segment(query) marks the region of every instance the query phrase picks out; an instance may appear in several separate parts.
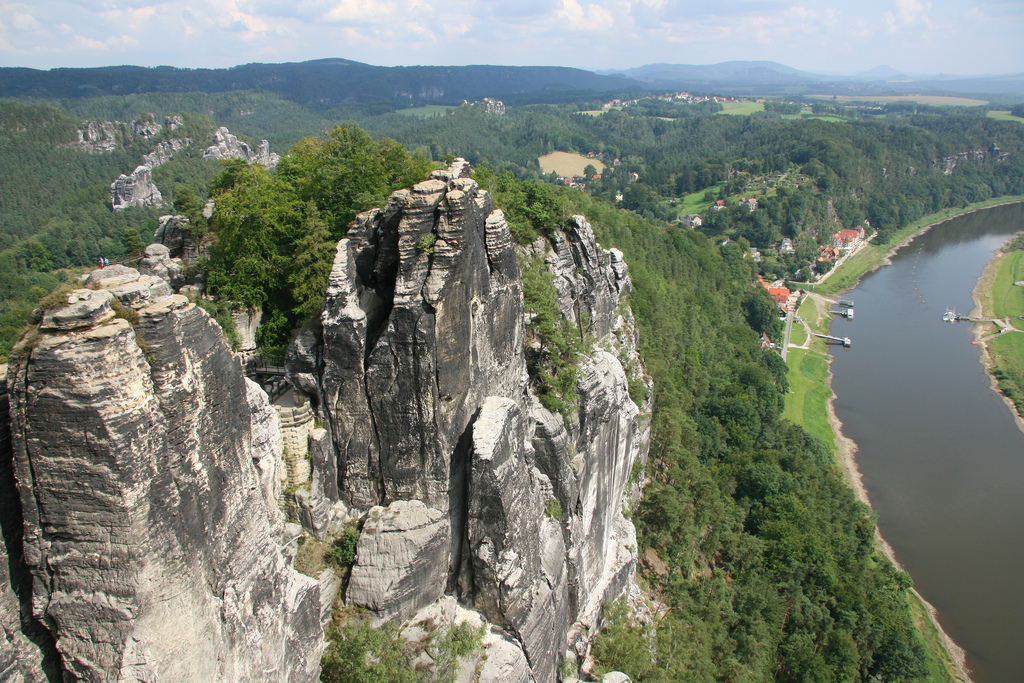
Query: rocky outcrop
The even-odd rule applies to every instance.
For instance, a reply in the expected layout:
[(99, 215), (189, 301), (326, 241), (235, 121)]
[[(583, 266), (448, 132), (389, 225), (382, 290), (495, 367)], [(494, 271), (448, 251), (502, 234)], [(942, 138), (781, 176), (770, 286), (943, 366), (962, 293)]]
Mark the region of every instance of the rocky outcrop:
[(137, 206), (163, 206), (163, 200), (161, 193), (154, 184), (152, 178), (152, 169), (145, 165), (140, 165), (129, 175), (122, 174), (110, 186), (112, 207), (116, 210)]
[(445, 591), (451, 539), (448, 517), (444, 512), (427, 507), (419, 500), (395, 501), (387, 508), (375, 506), (367, 513), (357, 551), (357, 560), (349, 582), (347, 597), (349, 603), (372, 611), (381, 619), (403, 622), (415, 612), (439, 599)]
[(84, 122), (82, 127), (77, 131), (78, 139), (76, 143), (72, 143), (71, 146), (91, 153), (100, 153), (112, 151), (117, 148), (127, 134), (124, 124), (120, 122), (99, 121)]
[(148, 140), (160, 134), (162, 130), (162, 126), (155, 121), (152, 114), (146, 114), (135, 120), (131, 121), (130, 126), (134, 135)]
[(185, 267), (195, 267), (202, 258), (208, 258), (211, 240), (207, 237), (200, 239), (195, 236), (195, 231), (191, 228), (189, 219), (182, 215), (167, 215), (159, 217), (158, 226), (154, 234), (153, 243), (165, 245), (168, 249), (170, 258), (180, 258)]
[(147, 246), (145, 252), (145, 257), (139, 261), (138, 270), (143, 275), (148, 275), (160, 278), (176, 290), (185, 284), (184, 265), (180, 258), (170, 258), (169, 249), (162, 244), (154, 243)]
[(227, 128), (222, 126), (218, 128), (214, 135), (214, 144), (208, 147), (203, 155), (204, 159), (224, 160), (234, 158), (243, 159), (250, 163), (259, 163), (269, 169), (275, 168), (280, 160), (279, 154), (270, 152), (268, 140), (262, 140), (258, 149), (254, 150), (246, 143), (240, 140), (234, 135), (229, 132)]
[[(2, 535), (0, 542), (0, 680), (15, 683), (47, 683), (46, 669), (53, 669), (45, 663), (44, 648), (52, 652), (53, 644), (46, 631), (32, 620), (29, 598), (31, 588), (23, 558), (23, 522), (20, 502), (15, 479), (9, 424), (9, 406), (6, 377), (8, 367), (0, 364), (0, 528)], [(43, 647), (37, 644), (42, 639)]]
[(479, 680), (555, 681), (567, 647), (583, 658), (605, 602), (624, 593), (634, 579), (636, 532), (621, 511), (642, 483), (631, 473), (646, 456), (649, 421), (629, 396), (630, 383), (651, 388), (636, 351), (636, 330), (620, 299), (632, 288), (621, 252), (600, 249), (586, 220), (576, 216), (569, 229), (527, 248), (553, 271), (562, 314), (600, 342), (579, 367), (579, 405), (569, 418), (547, 411), (530, 392), (525, 358), (526, 324), (519, 259), (503, 214), (469, 176), (468, 164), (461, 160), (411, 189), (394, 193), (384, 209), (360, 214), (338, 246), (321, 317), (301, 330), (289, 349), (286, 366), (291, 383), (310, 403), (327, 430), (334, 461), (317, 455), (312, 469), (336, 466), (337, 500), (323, 487), (310, 493), (312, 510), (318, 495), (328, 499), (319, 507), (366, 519), (346, 599), (411, 629), (419, 619), (454, 601), (487, 628)]
[(157, 167), (171, 160), (174, 154), (183, 149), (187, 148), (191, 143), (191, 139), (186, 138), (184, 139), (172, 139), (158, 143), (153, 151), (143, 156), (142, 163), (152, 169)]
[[(165, 280), (119, 266), (92, 273), (89, 289), (75, 290), (66, 306), (46, 314), (39, 329), (13, 353), (9, 374), (13, 459), (23, 518), (24, 562), (29, 577), (28, 612), (53, 638), (66, 680), (155, 683), (161, 681), (317, 681), (323, 644), (319, 583), (289, 567), (294, 550), (282, 516), (276, 507), (280, 444), (273, 411), (262, 391), (246, 381), (217, 324), (183, 296), (170, 295)], [(136, 323), (117, 316), (111, 306), (114, 299), (135, 311)]]

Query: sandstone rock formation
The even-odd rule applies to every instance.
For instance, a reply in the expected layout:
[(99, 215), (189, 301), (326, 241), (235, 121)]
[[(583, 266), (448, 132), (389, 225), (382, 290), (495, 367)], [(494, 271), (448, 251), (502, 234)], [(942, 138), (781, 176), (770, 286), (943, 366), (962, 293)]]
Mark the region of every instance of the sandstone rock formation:
[(163, 199), (161, 194), (154, 184), (152, 178), (152, 169), (145, 165), (140, 165), (129, 175), (122, 174), (110, 186), (112, 207), (117, 210), (135, 206), (163, 206)]
[(150, 275), (162, 279), (171, 287), (176, 290), (185, 284), (184, 265), (180, 258), (171, 258), (167, 247), (157, 242), (146, 246), (145, 257), (138, 263), (138, 270), (143, 275)]
[(279, 154), (269, 152), (269, 144), (268, 140), (263, 140), (257, 150), (253, 150), (248, 144), (240, 140), (234, 135), (229, 132), (227, 128), (222, 126), (218, 128), (214, 135), (214, 144), (208, 147), (203, 155), (203, 159), (225, 160), (223, 159), (238, 158), (244, 159), (250, 163), (259, 163), (269, 169), (275, 168), (280, 160)]
[(149, 139), (154, 137), (162, 131), (162, 126), (154, 120), (152, 113), (131, 121), (130, 125), (132, 130), (135, 135), (144, 139)]
[(285, 359), (290, 381), (311, 403), (329, 433), (333, 460), (319, 456), (313, 470), (336, 465), (336, 496), (311, 490), (310, 509), (339, 509), (366, 519), (346, 600), (410, 628), (452, 599), (488, 627), (483, 680), (555, 681), (567, 648), (582, 659), (604, 603), (626, 592), (636, 571), (635, 531), (621, 511), (641, 482), (631, 480), (634, 464), (645, 459), (650, 424), (628, 394), (629, 376), (647, 383), (636, 349), (635, 328), (619, 300), (632, 288), (621, 252), (601, 250), (587, 221), (577, 216), (569, 229), (526, 250), (543, 257), (555, 275), (559, 304), (565, 316), (601, 341), (579, 367), (579, 407), (569, 420), (546, 410), (530, 393), (524, 352), (526, 329), (520, 264), (503, 214), (469, 176), (469, 166), (461, 160), (411, 189), (394, 193), (384, 209), (360, 214), (338, 246), (322, 315), (297, 335)]
[[(319, 582), (290, 568), (294, 547), (276, 503), (279, 490), (280, 439), (276, 432), (276, 415), (262, 391), (245, 379), (218, 326), (199, 308), (170, 291), (164, 279), (117, 266), (94, 272), (83, 289), (71, 293), (67, 306), (46, 313), (39, 329), (13, 353), (8, 378), (14, 470), (23, 525), (23, 564), (28, 576), (21, 621), (37, 622), (54, 642), (64, 679), (102, 682), (219, 681), (317, 681), (323, 641)], [(0, 643), (0, 670), (28, 681), (40, 680), (39, 654), (17, 637), (10, 611), (10, 596), (0, 590), (6, 643)], [(115, 299), (135, 314), (119, 317), (112, 305)], [(10, 448), (0, 461), (12, 462)]]
[(78, 130), (78, 141), (70, 145), (91, 153), (101, 153), (114, 150), (118, 147), (120, 140), (127, 134), (122, 122), (97, 121), (83, 122), (83, 127)]
[(210, 237), (203, 239), (197, 239), (187, 217), (182, 215), (166, 215), (159, 218), (158, 226), (154, 234), (153, 243), (167, 247), (171, 259), (180, 258), (185, 267), (193, 267), (197, 265), (201, 258), (209, 257)]
[(174, 138), (163, 142), (158, 143), (153, 151), (143, 156), (142, 160), (142, 164), (152, 169), (157, 167), (171, 160), (174, 154), (187, 147), (191, 144), (191, 139), (187, 138), (183, 139)]

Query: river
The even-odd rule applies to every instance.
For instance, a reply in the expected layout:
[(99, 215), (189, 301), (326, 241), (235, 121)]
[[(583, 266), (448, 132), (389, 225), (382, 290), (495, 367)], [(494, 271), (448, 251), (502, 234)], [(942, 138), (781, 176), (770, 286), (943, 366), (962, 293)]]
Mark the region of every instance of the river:
[(864, 277), (860, 285), (843, 297), (856, 300), (854, 320), (835, 319), (832, 334), (851, 337), (851, 349), (834, 348), (835, 409), (845, 435), (858, 444), (856, 459), (883, 535), (925, 599), (937, 608), (943, 629), (967, 652), (967, 663), (975, 683), (1019, 683), (1024, 680), (1024, 437), (1006, 404), (991, 389), (968, 323), (942, 323), (947, 306), (965, 314), (973, 309), (972, 291), (987, 262), (1014, 232), (1024, 229), (1024, 203), (971, 213), (940, 224), (895, 254), (892, 264)]

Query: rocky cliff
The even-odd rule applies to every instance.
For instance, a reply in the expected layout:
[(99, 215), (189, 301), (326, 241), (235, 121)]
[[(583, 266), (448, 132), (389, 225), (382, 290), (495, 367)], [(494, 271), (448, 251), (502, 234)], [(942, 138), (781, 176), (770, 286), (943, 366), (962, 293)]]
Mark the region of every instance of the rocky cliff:
[(277, 424), (265, 394), (244, 377), (219, 328), (201, 309), (171, 291), (165, 280), (120, 266), (96, 272), (59, 307), (46, 313), (39, 326), (14, 353), (8, 373), (11, 439), (2, 459), (12, 471), (18, 496), (8, 503), (20, 512), (23, 541), (4, 535), (22, 594), (19, 605), (7, 590), (0, 592), (0, 609), (6, 642), (0, 643), (0, 667), (14, 680), (43, 681), (43, 664), (50, 662), (69, 680), (105, 682), (147, 681), (317, 681), (323, 643), (319, 583), (292, 570), (295, 532), (276, 508)]
[(143, 164), (138, 166), (130, 175), (122, 174), (110, 185), (111, 204), (115, 211), (134, 206), (163, 206), (163, 200), (162, 195), (153, 182), (151, 168)]
[[(458, 680), (554, 682), (565, 658), (584, 662), (604, 604), (631, 589), (636, 563), (635, 529), (623, 515), (637, 491), (649, 433), (648, 398), (630, 398), (629, 385), (651, 387), (636, 351), (636, 332), (623, 298), (632, 288), (622, 253), (601, 249), (581, 216), (528, 247), (516, 247), (502, 213), (460, 161), (412, 188), (394, 193), (384, 208), (359, 215), (337, 248), (321, 315), (302, 328), (287, 352), (286, 369), (307, 427), (295, 443), (281, 439), (282, 424), (263, 391), (244, 377), (216, 322), (174, 290), (181, 266), (166, 245), (151, 245), (138, 271), (120, 265), (94, 272), (42, 319), (13, 355), (7, 375), (9, 440), (0, 438), (0, 503), (9, 577), (0, 588), (0, 670), (9, 680), (162, 681), (313, 681), (318, 679), (324, 624), (338, 590), (346, 604), (401, 627), (414, 666), (457, 669)], [(547, 410), (535, 395), (539, 379), (525, 352), (538, 342), (524, 298), (523, 267), (549, 269), (561, 313), (588, 342), (576, 368), (576, 396), (561, 413)], [(330, 571), (302, 577), (292, 567), (299, 527), (286, 524), (279, 503), (318, 540), (331, 542), (359, 527), (354, 563), (346, 586)], [(474, 653), (447, 662), (430, 658), (434, 630), (465, 623), (479, 630)], [(170, 222), (161, 226), (165, 242), (174, 243)]]
[(214, 135), (214, 144), (208, 147), (204, 153), (203, 158), (208, 159), (221, 160), (235, 158), (245, 159), (248, 163), (259, 163), (269, 169), (276, 167), (279, 161), (279, 154), (270, 152), (268, 140), (262, 140), (258, 149), (254, 150), (246, 143), (240, 140), (234, 135), (229, 132), (227, 128), (222, 126), (218, 128)]
[(327, 472), (332, 486), (316, 486), (316, 472), (304, 497), (311, 526), (320, 531), (349, 518), (361, 518), (364, 524), (345, 600), (412, 631), (425, 619), (475, 620), (488, 628), (482, 680), (554, 681), (565, 654), (581, 659), (587, 654), (587, 634), (597, 626), (603, 604), (627, 591), (635, 571), (635, 530), (623, 516), (635, 464), (646, 457), (649, 423), (629, 396), (627, 366), (643, 381), (631, 316), (619, 303), (631, 286), (621, 253), (600, 249), (586, 220), (575, 216), (570, 228), (523, 251), (543, 257), (553, 273), (562, 313), (597, 341), (578, 369), (579, 403), (567, 417), (546, 410), (533, 395), (524, 353), (528, 339), (519, 256), (502, 213), (468, 175), (468, 165), (459, 161), (425, 182), (392, 195), (385, 208), (360, 215), (339, 244), (321, 317), (301, 330), (285, 360), (292, 384), (313, 406), (329, 434), (328, 452), (314, 456), (314, 468)]

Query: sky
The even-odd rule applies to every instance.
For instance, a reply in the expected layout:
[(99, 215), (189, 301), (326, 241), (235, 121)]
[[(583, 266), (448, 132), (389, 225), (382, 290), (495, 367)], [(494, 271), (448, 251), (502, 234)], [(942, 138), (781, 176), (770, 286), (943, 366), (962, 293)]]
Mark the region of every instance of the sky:
[(1000, 74), (1024, 72), (1024, 0), (31, 0), (27, 2), (0, 0), (0, 66), (43, 68), (124, 65), (221, 68), (254, 62), (276, 63), (342, 57), (379, 66), (481, 64), (570, 66), (591, 69), (625, 69), (652, 63), (709, 64), (734, 60), (770, 60), (815, 73), (850, 74), (885, 65), (912, 74)]

